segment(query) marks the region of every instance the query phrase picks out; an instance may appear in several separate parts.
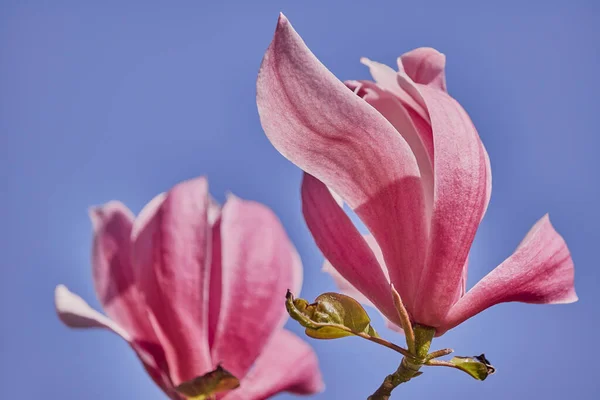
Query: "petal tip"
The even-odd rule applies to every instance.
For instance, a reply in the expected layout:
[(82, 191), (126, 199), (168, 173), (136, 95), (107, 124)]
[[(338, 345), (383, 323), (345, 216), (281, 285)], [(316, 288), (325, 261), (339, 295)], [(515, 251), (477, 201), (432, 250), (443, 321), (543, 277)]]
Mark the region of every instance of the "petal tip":
[(283, 12), (280, 12), (278, 18), (278, 27), (283, 27), (289, 24), (289, 19), (285, 16)]
[(553, 301), (548, 303), (549, 304), (569, 304), (574, 303), (579, 301), (579, 298), (576, 292), (574, 287), (569, 290), (569, 291), (564, 297)]
[(208, 188), (208, 179), (204, 176), (199, 176), (186, 180), (185, 180), (175, 185), (170, 191), (171, 191), (176, 188), (186, 188), (198, 187), (202, 189), (207, 190)]
[(359, 61), (360, 61), (360, 63), (368, 67), (372, 67), (371, 66), (373, 62), (369, 58), (365, 57), (361, 57)]
[(54, 298), (55, 308), (60, 317), (64, 313), (71, 312), (73, 308), (73, 304), (78, 303), (82, 303), (85, 301), (77, 295), (72, 292), (63, 284), (60, 284), (55, 287), (54, 294)]
[(98, 230), (102, 224), (103, 221), (115, 213), (119, 213), (126, 214), (132, 218), (134, 217), (131, 212), (124, 204), (116, 200), (112, 200), (102, 205), (92, 206), (88, 208), (88, 214), (92, 224), (94, 230)]
[(55, 287), (54, 296), (55, 304), (58, 310), (60, 303), (62, 306), (63, 299), (71, 293), (68, 289), (64, 284), (60, 284)]
[(560, 303), (564, 304), (568, 304), (578, 302), (579, 298), (576, 292), (574, 280), (574, 278), (570, 289), (564, 299)]
[(575, 291), (575, 289), (573, 289), (573, 291), (569, 298), (567, 299), (567, 303), (574, 303), (579, 301), (579, 298)]
[(239, 201), (242, 199), (236, 195), (232, 192), (231, 191), (227, 191), (225, 194), (226, 202), (231, 200), (232, 201)]
[(433, 48), (429, 47), (421, 47), (412, 50), (399, 57), (398, 62), (399, 69), (404, 71), (414, 82), (426, 85), (432, 85), (446, 92), (445, 72), (446, 58), (444, 54)]

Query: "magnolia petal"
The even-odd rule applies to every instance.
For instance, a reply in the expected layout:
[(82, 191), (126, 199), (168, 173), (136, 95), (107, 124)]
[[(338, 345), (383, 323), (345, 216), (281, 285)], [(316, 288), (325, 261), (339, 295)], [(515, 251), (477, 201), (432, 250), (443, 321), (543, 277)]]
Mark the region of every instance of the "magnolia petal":
[(55, 305), (58, 316), (64, 324), (72, 328), (102, 328), (107, 329), (115, 333), (131, 345), (148, 373), (158, 386), (172, 399), (179, 399), (173, 391), (168, 372), (168, 367), (164, 361), (164, 355), (161, 348), (155, 344), (147, 342), (139, 342), (133, 339), (129, 333), (115, 322), (93, 309), (79, 296), (73, 293), (64, 285), (58, 285), (55, 290)]
[(432, 165), (434, 161), (433, 140), (433, 136), (431, 128), (430, 119), (425, 101), (421, 95), (417, 84), (404, 71), (400, 59), (398, 64), (400, 68), (398, 72), (395, 71), (388, 66), (362, 57), (361, 61), (364, 65), (368, 66), (371, 74), (378, 86), (396, 96), (405, 107), (412, 120), (420, 137), (421, 141), (429, 156)]
[(489, 186), (488, 179), (489, 173), (484, 149), (476, 130), (463, 108), (452, 98), (442, 91), (421, 85), (419, 90), (426, 103), (431, 120), (435, 148), (434, 167), (435, 181), (434, 202), (427, 262), (420, 281), (417, 297), (412, 306), (416, 322), (433, 327), (439, 327), (450, 308), (459, 298), (463, 271), (471, 245), (480, 221), (485, 211)]
[(131, 259), (131, 244), (130, 240), (134, 217), (130, 210), (120, 202), (112, 201), (102, 206), (90, 208), (90, 216), (94, 229), (94, 236), (92, 250), (92, 269), (96, 293), (106, 313), (137, 340), (156, 342), (156, 336), (149, 322), (146, 308), (137, 287)]
[(314, 394), (323, 390), (324, 386), (316, 355), (311, 347), (306, 342), (287, 330), (282, 329), (275, 333), (248, 374), (241, 382), (241, 387), (224, 396), (223, 400), (263, 400), (283, 391), (304, 395)]
[(445, 55), (432, 48), (422, 47), (424, 48), (418, 48), (404, 54), (398, 59), (399, 69), (404, 71), (415, 83), (427, 85), (447, 92), (445, 77)]
[(394, 265), (389, 277), (395, 285), (412, 280), (413, 265), (423, 265), (426, 247), (425, 205), (419, 167), (409, 145), (390, 123), (382, 115), (353, 93), (319, 62), (302, 41), (285, 17), (281, 16), (272, 42), (265, 54), (257, 82), (257, 102), (264, 130), (275, 147), (287, 158), (334, 190), (350, 205), (377, 239), (390, 266)]
[(164, 350), (174, 385), (190, 380), (207, 372), (213, 368), (208, 347), (207, 325), (207, 288), (209, 280), (209, 225), (207, 219), (207, 212), (209, 205), (207, 183), (204, 178), (198, 178), (175, 185), (166, 195), (159, 195), (143, 209), (133, 229), (134, 249), (133, 259), (135, 264), (136, 278), (149, 310), (152, 323)]
[[(279, 20), (274, 38), (265, 55), (257, 80), (257, 101), (263, 127), (272, 144), (287, 158), (328, 185), (354, 208), (366, 202), (386, 186), (406, 177), (419, 177), (418, 168), (409, 147), (387, 120), (363, 101), (354, 95), (317, 60), (291, 26), (288, 20), (282, 15)], [(369, 179), (355, 179), (368, 173)]]
[[(212, 351), (212, 359), (220, 363), (237, 378), (242, 379), (263, 350), (275, 330), (282, 325), (287, 315), (282, 303), (287, 289), (299, 286), (294, 280), (298, 278), (299, 258), (280, 222), (270, 209), (256, 202), (244, 201), (231, 195), (222, 209), (220, 228), (221, 255), (220, 300), (218, 304), (210, 303), (210, 313), (219, 313)], [(211, 285), (211, 291), (218, 290), (214, 285), (214, 280)], [(213, 269), (218, 269), (216, 265), (217, 260), (213, 260)]]
[(128, 342), (132, 339), (129, 333), (115, 322), (90, 307), (87, 302), (77, 295), (73, 293), (64, 285), (58, 285), (55, 289), (55, 305), (57, 313), (62, 322), (69, 327), (74, 328), (104, 328), (114, 332)]
[[(411, 149), (415, 157), (419, 167), (425, 200), (425, 216), (426, 220), (430, 219), (433, 200), (433, 143), (431, 137), (431, 128), (423, 119), (415, 115), (411, 118), (409, 111), (395, 95), (383, 89), (379, 86), (371, 82), (359, 82), (360, 88), (357, 94), (375, 108), (391, 123), (407, 142)], [(418, 129), (414, 122), (422, 122)], [(421, 270), (422, 266), (417, 265), (412, 267)], [(347, 86), (353, 84), (350, 82), (346, 82)]]
[(394, 319), (397, 315), (389, 292), (389, 281), (384, 272), (384, 266), (379, 263), (375, 255), (347, 215), (338, 205), (325, 185), (314, 177), (308, 174), (304, 174), (301, 191), (303, 212), (306, 223), (314, 238), (317, 245), (325, 257), (343, 278), (353, 287), (362, 294), (389, 318)]
[[(428, 122), (429, 118), (424, 102), (418, 93), (418, 90), (410, 78), (404, 74), (396, 72), (391, 67), (364, 57), (360, 60), (363, 65), (367, 66), (375, 82), (384, 89), (397, 96), (401, 102), (413, 110), (423, 119)], [(406, 76), (406, 82), (399, 77)]]
[(554, 229), (547, 214), (534, 225), (513, 254), (506, 260), (487, 275), (471, 289), (454, 305), (445, 319), (443, 331), (450, 329), (486, 309), (496, 304), (515, 301), (527, 303), (542, 304), (570, 303), (578, 300), (574, 287), (574, 266), (570, 253), (564, 240)]

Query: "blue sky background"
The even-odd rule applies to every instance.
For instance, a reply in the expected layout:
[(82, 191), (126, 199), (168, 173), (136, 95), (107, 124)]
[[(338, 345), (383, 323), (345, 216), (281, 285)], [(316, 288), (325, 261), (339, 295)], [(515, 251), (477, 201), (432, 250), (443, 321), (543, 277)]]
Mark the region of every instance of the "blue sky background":
[[(429, 368), (416, 380), (399, 388), (393, 398), (424, 398), (547, 399), (597, 399), (600, 392), (599, 368), (593, 348), (598, 345), (600, 268), (598, 264), (600, 173), (598, 124), (600, 81), (600, 3), (593, 1), (410, 1), (310, 1), (144, 2), (0, 1), (0, 219), (4, 228), (0, 230), (0, 399), (162, 399), (126, 344), (105, 331), (71, 331), (60, 324), (53, 311), (53, 288), (63, 282), (97, 307), (89, 267), (91, 230), (86, 208), (117, 198), (137, 211), (155, 195), (181, 180), (207, 174), (213, 194), (222, 201), (227, 191), (265, 203), (277, 212), (305, 262), (305, 298), (335, 289), (330, 278), (320, 272), (322, 259), (301, 218), (299, 195), (300, 171), (278, 154), (262, 133), (255, 105), (255, 79), (261, 58), (271, 39), (279, 10), (283, 10), (317, 56), (341, 79), (368, 79), (368, 70), (358, 62), (361, 55), (393, 65), (398, 55), (417, 46), (432, 46), (447, 54), (448, 88), (470, 114), (492, 158), (494, 186), (492, 200), (472, 252), (469, 287), (510, 254), (534, 222), (547, 212), (568, 242), (576, 265), (576, 284), (580, 302), (564, 306), (503, 305), (484, 312), (434, 342), (434, 348), (453, 347), (459, 355), (486, 354), (499, 371), (483, 384), (453, 370)], [(312, 342), (320, 359), (328, 390), (314, 399), (365, 399), (400, 361), (393, 352), (354, 337), (336, 341)], [(373, 311), (374, 325), (391, 340), (401, 342), (403, 338), (383, 328), (381, 318)], [(300, 333), (299, 326), (289, 322), (289, 328)]]

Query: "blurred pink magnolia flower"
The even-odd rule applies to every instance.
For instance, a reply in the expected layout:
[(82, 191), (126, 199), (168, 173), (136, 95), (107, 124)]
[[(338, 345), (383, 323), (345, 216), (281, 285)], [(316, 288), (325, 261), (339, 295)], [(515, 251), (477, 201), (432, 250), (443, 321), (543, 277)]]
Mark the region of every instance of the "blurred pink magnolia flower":
[(61, 285), (57, 287), (55, 300), (58, 315), (65, 324), (75, 328), (102, 327), (113, 331), (129, 343), (152, 378), (170, 398), (179, 399), (174, 386), (216, 369), (219, 363), (242, 382), (239, 388), (219, 397), (228, 400), (264, 399), (281, 391), (308, 394), (320, 391), (323, 385), (316, 357), (310, 346), (282, 327), (287, 317), (283, 300), (287, 288), (299, 289), (302, 278), (301, 261), (276, 216), (264, 205), (230, 196), (222, 208), (212, 201), (204, 177), (178, 184), (167, 193), (160, 194), (148, 203), (137, 218), (121, 202), (112, 202), (91, 211), (94, 234), (92, 264), (95, 289), (108, 318), (94, 310), (79, 297)]
[[(263, 128), (273, 145), (286, 157), (306, 172), (302, 185), (303, 214), (316, 242), (328, 261), (326, 267), (346, 294), (373, 305), (397, 326), (399, 322), (390, 291), (390, 282), (397, 289), (414, 323), (435, 327), (438, 336), (494, 304), (513, 301), (532, 303), (567, 303), (576, 301), (573, 264), (569, 250), (546, 216), (536, 223), (513, 254), (465, 294), (465, 286), (469, 252), (475, 233), (488, 205), (491, 192), (491, 172), (487, 153), (467, 113), (446, 91), (444, 55), (431, 48), (418, 48), (398, 58), (398, 71), (366, 59), (362, 60), (370, 69), (375, 81), (351, 81), (343, 84), (313, 55), (285, 17), (281, 14), (273, 40), (264, 57), (257, 83), (257, 102)], [(363, 238), (340, 206), (337, 195), (355, 211), (372, 235)]]

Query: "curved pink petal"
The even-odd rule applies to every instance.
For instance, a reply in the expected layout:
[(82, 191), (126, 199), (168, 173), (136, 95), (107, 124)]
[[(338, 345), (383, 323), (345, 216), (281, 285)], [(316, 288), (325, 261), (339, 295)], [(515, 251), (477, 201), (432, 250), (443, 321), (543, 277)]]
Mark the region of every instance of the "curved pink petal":
[(417, 85), (404, 71), (400, 60), (399, 63), (400, 71), (397, 72), (388, 66), (362, 57), (361, 62), (368, 67), (373, 78), (379, 87), (396, 96), (405, 107), (413, 122), (432, 163), (434, 162), (433, 137), (430, 120), (426, 104)]
[(324, 184), (314, 177), (305, 173), (302, 182), (302, 208), (306, 223), (314, 238), (317, 245), (326, 258), (337, 271), (348, 283), (372, 302), (383, 313), (390, 319), (397, 319), (397, 314), (389, 290), (389, 281), (375, 255), (345, 212), (338, 205), (328, 189)]
[(284, 391), (304, 395), (314, 394), (323, 390), (324, 386), (316, 355), (311, 347), (306, 342), (287, 330), (282, 329), (275, 333), (252, 369), (242, 381), (240, 387), (226, 395), (222, 400), (263, 400)]
[(118, 335), (128, 342), (132, 340), (132, 336), (115, 322), (93, 309), (79, 296), (73, 293), (64, 285), (58, 285), (55, 289), (55, 306), (57, 314), (62, 322), (67, 326), (73, 328), (102, 328), (110, 330)]
[[(286, 290), (298, 286), (297, 279), (300, 266), (297, 254), (280, 222), (270, 209), (256, 202), (245, 201), (230, 195), (222, 210), (220, 228), (221, 255), (220, 264), (220, 287), (215, 287), (216, 281), (211, 282), (211, 292), (220, 291), (220, 302), (210, 304), (210, 313), (219, 313), (212, 351), (212, 359), (223, 364), (223, 367), (240, 379), (245, 375), (262, 351), (272, 335), (283, 323), (287, 315), (283, 305)], [(213, 259), (213, 271), (218, 269), (219, 260)]]
[[(424, 102), (420, 96), (414, 82), (407, 76), (403, 73), (399, 73), (395, 71), (390, 67), (384, 64), (363, 57), (360, 61), (369, 68), (371, 74), (375, 82), (381, 87), (398, 97), (402, 103), (412, 110), (425, 121), (429, 122), (429, 117)], [(406, 80), (400, 78), (403, 74)]]
[(520, 302), (540, 304), (569, 303), (577, 301), (577, 296), (574, 287), (574, 267), (570, 253), (564, 240), (554, 229), (547, 214), (534, 225), (513, 254), (506, 260), (482, 279), (453, 306), (445, 320), (443, 332), (454, 327), (489, 307), (499, 303), (516, 301)]
[(134, 217), (130, 210), (120, 202), (113, 201), (101, 206), (90, 209), (90, 216), (94, 229), (94, 236), (92, 248), (92, 269), (95, 289), (99, 299), (106, 313), (137, 340), (156, 342), (156, 336), (149, 321), (146, 308), (137, 287), (131, 259), (131, 244), (130, 240)]
[(198, 178), (181, 183), (172, 188), (166, 195), (159, 195), (144, 208), (135, 223), (132, 233), (134, 244), (133, 258), (135, 266), (136, 278), (150, 312), (151, 321), (162, 346), (170, 369), (173, 382), (177, 384), (194, 378), (212, 370), (207, 332), (208, 279), (210, 258), (209, 253), (209, 225), (207, 221), (207, 212), (209, 205), (206, 179)]
[(178, 395), (173, 391), (173, 387), (168, 372), (168, 367), (165, 362), (162, 350), (156, 343), (144, 342), (138, 342), (124, 329), (115, 322), (93, 309), (79, 296), (71, 292), (63, 285), (58, 285), (55, 290), (55, 305), (58, 316), (64, 324), (72, 328), (102, 328), (107, 329), (115, 333), (129, 343), (136, 353), (148, 373), (158, 386), (172, 399), (179, 399)]
[(435, 177), (434, 202), (427, 263), (420, 282), (417, 296), (411, 309), (417, 322), (437, 328), (453, 304), (458, 300), (462, 286), (463, 271), (472, 242), (488, 201), (488, 190), (491, 186), (488, 181), (489, 172), (485, 152), (478, 134), (464, 109), (452, 98), (442, 91), (421, 85), (418, 88), (426, 104), (431, 121), (434, 138), (434, 171)]
[[(356, 93), (382, 114), (396, 129), (405, 140), (410, 147), (416, 159), (419, 168), (425, 199), (425, 216), (426, 220), (430, 219), (433, 200), (433, 142), (427, 138), (431, 138), (431, 127), (421, 118), (416, 115), (411, 116), (410, 111), (402, 103), (397, 96), (375, 84), (367, 81), (361, 82), (351, 81), (346, 83), (347, 86), (354, 89)], [(421, 270), (422, 266), (418, 265), (412, 267)], [(416, 121), (420, 123), (417, 129)], [(402, 287), (396, 288), (402, 292)]]
[(390, 268), (390, 280), (399, 288), (403, 282), (415, 281), (415, 265), (423, 265), (426, 246), (425, 206), (419, 168), (410, 147), (392, 125), (378, 112), (350, 91), (317, 60), (291, 26), (285, 17), (281, 16), (273, 40), (264, 57), (257, 83), (257, 102), (263, 128), (273, 144), (282, 154), (335, 191), (352, 207), (378, 241)]
[[(433, 140), (433, 135), (426, 103), (420, 91), (418, 83), (423, 84), (429, 84), (430, 80), (424, 78), (427, 76), (438, 76), (444, 80), (445, 55), (432, 48), (419, 48), (405, 54), (398, 58), (399, 73), (395, 71), (386, 65), (363, 58), (360, 62), (368, 66), (377, 86), (395, 95), (403, 104), (418, 132), (422, 143), (429, 156), (430, 160), (434, 161)], [(486, 208), (491, 196), (491, 170), (489, 158), (484, 146), (487, 177)], [(352, 86), (373, 87), (371, 83), (367, 81), (348, 81)], [(443, 88), (431, 83), (430, 86), (439, 88), (445, 91), (445, 82)]]
[(405, 72), (415, 83), (427, 85), (447, 92), (445, 77), (445, 55), (432, 48), (423, 47), (415, 49), (402, 55), (398, 60), (399, 68)]

